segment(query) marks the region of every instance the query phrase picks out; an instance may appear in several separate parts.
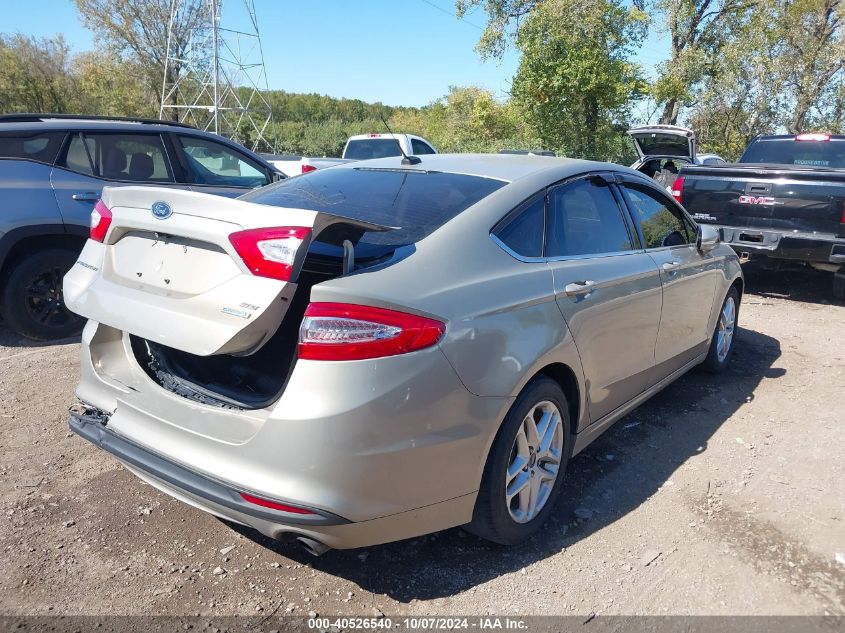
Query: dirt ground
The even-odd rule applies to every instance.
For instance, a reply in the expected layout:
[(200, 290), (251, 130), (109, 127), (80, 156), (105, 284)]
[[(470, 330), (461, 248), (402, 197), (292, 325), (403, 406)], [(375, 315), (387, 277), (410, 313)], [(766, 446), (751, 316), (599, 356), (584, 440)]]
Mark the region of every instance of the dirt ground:
[(142, 483), (111, 458), (67, 431), (66, 416), (77, 379), (78, 342), (37, 345), (0, 331), (0, 615), (46, 614), (301, 615), (500, 614), (845, 614), (845, 306), (830, 302), (829, 276), (816, 273), (775, 273), (746, 269), (749, 289), (743, 302), (735, 356), (729, 372), (717, 378), (693, 371), (631, 414), (571, 462), (559, 506), (548, 528), (524, 546), (508, 549), (490, 545), (458, 529), (362, 551), (336, 551), (315, 559), (294, 545), (279, 545), (248, 531), (239, 531)]

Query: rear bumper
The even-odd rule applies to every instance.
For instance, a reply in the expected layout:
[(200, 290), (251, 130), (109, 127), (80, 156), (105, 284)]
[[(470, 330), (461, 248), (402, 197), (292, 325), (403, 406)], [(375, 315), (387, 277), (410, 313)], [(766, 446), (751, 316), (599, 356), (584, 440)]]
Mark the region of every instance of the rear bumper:
[[(90, 410), (86, 413), (70, 412), (69, 425), (71, 431), (113, 455), (136, 472), (140, 471), (176, 489), (181, 490), (215, 506), (226, 508), (239, 514), (270, 522), (307, 525), (338, 525), (351, 522), (343, 518), (315, 508), (305, 508), (313, 514), (290, 513), (266, 508), (248, 503), (240, 496), (241, 492), (262, 496), (254, 491), (243, 489), (205, 476), (165, 458), (121, 436), (107, 427), (108, 413), (98, 410)], [(280, 503), (287, 503), (282, 500), (274, 500)]]
[(247, 503), (240, 497), (239, 492), (249, 492), (233, 484), (213, 479), (176, 463), (140, 446), (109, 429), (106, 412), (94, 411), (83, 414), (70, 412), (69, 426), (73, 432), (116, 457), (135, 475), (160, 490), (185, 503), (224, 519), (248, 526), (271, 538), (278, 539), (301, 536), (313, 539), (331, 548), (342, 549), (364, 547), (404, 538), (409, 538), (454, 526), (456, 517), (471, 517), (476, 494), (469, 494), (421, 508), (373, 520), (354, 522), (312, 507), (313, 515), (294, 514), (260, 507)]
[(777, 259), (845, 265), (845, 239), (829, 234), (790, 232), (742, 227), (719, 226), (723, 242), (729, 245), (740, 255), (744, 253), (753, 256), (764, 256)]
[[(96, 413), (91, 419), (72, 418), (71, 429), (117, 457), (135, 474), (168, 494), (215, 515), (250, 526), (273, 538), (292, 533), (309, 537), (336, 548), (359, 547), (408, 538), (470, 522), (488, 448), (513, 398), (474, 397), (462, 384), (439, 347), (372, 362), (327, 363), (299, 360), (279, 401), (264, 410), (233, 410), (203, 405), (167, 391), (149, 378), (134, 358), (128, 336), (112, 328), (90, 321), (82, 335), (80, 380), (76, 396)], [(315, 511), (317, 517), (288, 516), (241, 503), (240, 492)]]

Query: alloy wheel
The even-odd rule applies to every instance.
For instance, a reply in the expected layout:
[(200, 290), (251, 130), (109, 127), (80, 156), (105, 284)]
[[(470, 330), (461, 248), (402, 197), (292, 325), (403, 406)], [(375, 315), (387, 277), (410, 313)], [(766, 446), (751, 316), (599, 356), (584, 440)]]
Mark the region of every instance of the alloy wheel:
[(526, 523), (534, 519), (546, 504), (560, 472), (563, 446), (563, 424), (558, 406), (549, 401), (542, 401), (533, 406), (523, 420), (516, 433), (505, 477), (505, 492), (506, 502), (511, 518), (518, 523)]
[(730, 351), (734, 334), (736, 319), (736, 304), (733, 296), (728, 296), (723, 306), (719, 319), (717, 330), (717, 339), (716, 343), (717, 347), (717, 356), (719, 363), (724, 362)]

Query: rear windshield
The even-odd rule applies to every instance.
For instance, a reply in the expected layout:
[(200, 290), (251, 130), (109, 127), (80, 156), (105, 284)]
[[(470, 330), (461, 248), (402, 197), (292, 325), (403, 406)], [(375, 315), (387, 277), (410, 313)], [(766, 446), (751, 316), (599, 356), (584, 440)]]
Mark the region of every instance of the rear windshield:
[(349, 141), (345, 150), (343, 157), (347, 159), (364, 160), (379, 158), (393, 157), (401, 155), (400, 147), (397, 140), (388, 138), (375, 138), (369, 139), (353, 140)]
[(398, 169), (332, 168), (281, 181), (246, 194), (240, 199), (266, 205), (313, 210), (382, 225), (401, 228), (385, 232), (370, 232), (362, 236), (361, 243), (396, 246), (414, 243), (422, 239), (469, 207), (506, 184), (502, 181), (483, 177), (449, 173)]
[(762, 139), (751, 144), (740, 160), (741, 163), (779, 164), (815, 167), (845, 168), (845, 141), (800, 141), (792, 139)]

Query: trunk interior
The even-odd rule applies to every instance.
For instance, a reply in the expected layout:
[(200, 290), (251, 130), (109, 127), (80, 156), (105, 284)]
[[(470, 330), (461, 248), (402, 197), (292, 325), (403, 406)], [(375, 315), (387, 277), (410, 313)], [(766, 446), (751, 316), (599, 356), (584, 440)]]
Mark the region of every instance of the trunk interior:
[(295, 293), (281, 325), (270, 339), (255, 352), (247, 356), (226, 355), (198, 356), (158, 344), (133, 335), (131, 339), (132, 348), (137, 361), (143, 370), (161, 386), (178, 395), (207, 405), (233, 409), (260, 409), (268, 406), (280, 397), (296, 362), (299, 328), (309, 301), (311, 286), (339, 275), (340, 270), (332, 270), (334, 265), (315, 266), (324, 270), (301, 273)]

